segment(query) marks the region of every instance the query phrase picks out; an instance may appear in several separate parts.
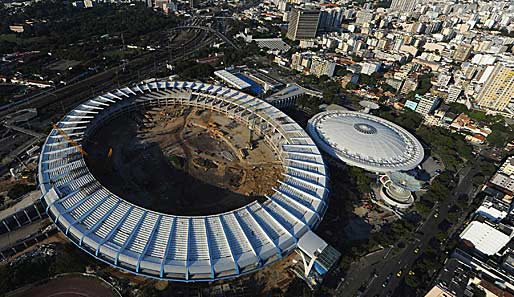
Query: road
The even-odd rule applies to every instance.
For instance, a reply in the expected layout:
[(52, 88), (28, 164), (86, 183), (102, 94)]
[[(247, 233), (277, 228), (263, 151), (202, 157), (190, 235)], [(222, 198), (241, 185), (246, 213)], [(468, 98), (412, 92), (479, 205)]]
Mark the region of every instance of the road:
[[(406, 247), (400, 250), (396, 247), (393, 248), (393, 252), (385, 255), (380, 261), (373, 263), (362, 264), (363, 259), (358, 263), (353, 265), (345, 282), (338, 287), (337, 296), (405, 296), (405, 292), (402, 292), (400, 286), (402, 278), (410, 271), (412, 266), (430, 243), (431, 240), (439, 230), (439, 225), (447, 215), (449, 208), (461, 194), (472, 194), (473, 186), (471, 182), (473, 176), (477, 174), (480, 170), (479, 168), (464, 167), (459, 173), (459, 182), (454, 191), (454, 194), (435, 205), (425, 222), (418, 227), (413, 239), (408, 243)], [(399, 278), (396, 274), (401, 270), (402, 272)], [(361, 295), (358, 292), (360, 288)]]
[(5, 127), (9, 129), (10, 129), (26, 134), (34, 137), (40, 139), (46, 138), (46, 135), (41, 133), (36, 132), (31, 130), (16, 126), (8, 124), (4, 124)]
[[(439, 230), (438, 226), (445, 218), (449, 210), (449, 206), (451, 206), (461, 194), (470, 194), (473, 190), (473, 186), (471, 182), (473, 176), (481, 170), (476, 167), (470, 168), (469, 166), (464, 168), (460, 171), (459, 178), (459, 182), (454, 191), (454, 194), (435, 206), (427, 219), (419, 229), (414, 240), (397, 256), (392, 258), (384, 263), (382, 269), (378, 269), (378, 275), (368, 287), (364, 296), (386, 296), (390, 293), (390, 296), (400, 296), (404, 293), (398, 291), (402, 278), (411, 270), (411, 268), (423, 251), (428, 246), (430, 241)], [(401, 270), (402, 272), (401, 276), (397, 278), (397, 273)], [(391, 275), (390, 280), (386, 282), (388, 275)], [(414, 252), (419, 247), (419, 253)], [(436, 211), (439, 214), (435, 216)]]
[(218, 31), (208, 27), (202, 26), (196, 26), (193, 25), (189, 26), (184, 26), (173, 28), (172, 30), (194, 29), (196, 29), (205, 30), (216, 35), (217, 36), (232, 47), (237, 50), (240, 48), (235, 44), (228, 38), (223, 34)]
[(15, 204), (8, 208), (4, 209), (0, 211), (0, 220), (2, 220), (10, 216), (11, 216), (17, 212), (20, 211), (33, 204), (41, 197), (41, 193), (39, 189), (30, 192), (23, 196), (23, 198)]
[(48, 223), (42, 220), (40, 220), (24, 226), (11, 232), (0, 235), (0, 250), (4, 250), (12, 247), (21, 241), (31, 236), (39, 233), (41, 229), (43, 229), (46, 225)]

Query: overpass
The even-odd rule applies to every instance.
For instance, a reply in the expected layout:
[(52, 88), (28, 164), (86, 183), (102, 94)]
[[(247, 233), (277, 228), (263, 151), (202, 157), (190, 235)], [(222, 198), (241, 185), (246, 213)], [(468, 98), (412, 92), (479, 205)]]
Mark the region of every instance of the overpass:
[(27, 129), (13, 125), (9, 124), (4, 124), (5, 127), (9, 129), (23, 133), (34, 137), (38, 139), (42, 139), (46, 138), (46, 135), (41, 133), (40, 133)]
[(195, 29), (204, 30), (213, 33), (218, 37), (235, 49), (239, 50), (240, 48), (235, 44), (227, 37), (223, 34), (218, 31), (208, 27), (202, 26), (191, 25), (189, 26), (179, 26), (171, 29), (171, 31), (178, 30), (191, 29)]

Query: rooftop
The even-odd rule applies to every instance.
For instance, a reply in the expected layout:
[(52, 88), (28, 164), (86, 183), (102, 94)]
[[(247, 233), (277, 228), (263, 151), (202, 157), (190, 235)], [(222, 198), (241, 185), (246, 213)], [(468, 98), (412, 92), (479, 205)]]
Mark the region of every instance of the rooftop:
[(460, 235), (461, 239), (469, 241), (473, 244), (475, 249), (482, 253), (486, 255), (493, 255), (500, 251), (510, 240), (510, 236), (502, 232), (489, 224), (477, 221), (474, 221), (470, 223)]
[(237, 88), (235, 89), (241, 90), (252, 87), (251, 86), (251, 85), (240, 78), (229, 72), (225, 70), (219, 70), (214, 72), (214, 74), (226, 82), (232, 87)]
[(406, 130), (397, 125), (379, 117), (352, 111), (332, 110), (315, 115), (309, 122), (308, 131), (318, 145), (328, 153), (350, 165), (359, 167), (374, 172), (388, 172), (414, 169), (424, 159), (424, 152), (421, 143)]
[(93, 98), (70, 111), (56, 126), (79, 144), (96, 130), (110, 123), (113, 116), (142, 107), (154, 107), (169, 104), (193, 105), (208, 109), (224, 110), (228, 117), (237, 118), (246, 125), (252, 124), (263, 134), (269, 135), (272, 144), (283, 164), (286, 176), (264, 202), (254, 201), (238, 209), (213, 215), (191, 216), (171, 215), (150, 210), (131, 203), (112, 192), (97, 180), (88, 169), (83, 156), (54, 128), (42, 148), (38, 168), (38, 180), (49, 215), (64, 234), (78, 246), (96, 258), (113, 266), (150, 277), (187, 282), (230, 278), (259, 269), (276, 261), (292, 252), (303, 235), (316, 228), (327, 209), (326, 169), (322, 157), (315, 144), (300, 126), (282, 112), (265, 102), (244, 93), (229, 88), (196, 82), (156, 81), (115, 90)]
[(264, 38), (262, 39), (253, 39), (258, 45), (261, 48), (268, 48), (272, 50), (288, 51), (291, 47), (280, 38)]

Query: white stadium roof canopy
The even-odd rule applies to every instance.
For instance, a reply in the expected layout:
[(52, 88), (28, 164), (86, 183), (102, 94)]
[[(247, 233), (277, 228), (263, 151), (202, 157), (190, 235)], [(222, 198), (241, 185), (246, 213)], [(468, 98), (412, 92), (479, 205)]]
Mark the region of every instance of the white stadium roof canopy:
[(314, 141), (326, 152), (352, 166), (356, 166), (372, 172), (380, 172), (380, 173), (411, 170), (421, 163), (424, 157), (424, 152), (421, 143), (411, 134), (400, 126), (379, 117), (358, 112), (341, 110), (333, 110), (320, 113), (309, 120), (307, 129)]

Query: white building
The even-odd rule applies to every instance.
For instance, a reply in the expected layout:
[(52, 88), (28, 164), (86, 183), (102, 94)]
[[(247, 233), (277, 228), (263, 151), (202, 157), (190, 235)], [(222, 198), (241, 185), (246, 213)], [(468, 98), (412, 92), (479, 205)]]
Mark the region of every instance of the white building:
[(311, 64), (310, 73), (317, 76), (318, 77), (325, 75), (329, 77), (332, 77), (334, 73), (335, 69), (336, 63), (333, 62), (328, 60), (325, 60), (319, 57), (314, 57)]
[(423, 115), (427, 115), (434, 111), (437, 107), (439, 105), (440, 101), (439, 97), (430, 94), (426, 94), (422, 96), (415, 95), (419, 100), (419, 101), (415, 110), (416, 112), (421, 114)]
[(466, 240), (471, 243), (476, 250), (485, 255), (491, 256), (496, 254), (504, 247), (508, 244), (511, 238), (510, 234), (507, 234), (497, 229), (489, 224), (477, 221), (474, 221), (470, 223), (460, 235), (461, 240)]
[(446, 102), (448, 103), (457, 102), (463, 91), (461, 87), (456, 85), (453, 85), (448, 88), (448, 97), (446, 98)]
[(491, 178), (490, 183), (491, 184), (500, 190), (510, 195), (514, 194), (514, 176), (512, 175), (506, 175), (500, 172), (498, 172)]
[(510, 156), (502, 165), (499, 170), (499, 172), (500, 172), (507, 175), (514, 175), (514, 156)]
[(508, 215), (510, 209), (510, 205), (500, 200), (490, 197), (486, 197), (479, 208), (474, 212), (488, 219), (493, 222), (499, 222)]
[(360, 63), (361, 67), (361, 73), (363, 74), (370, 75), (376, 72), (379, 72), (381, 68), (382, 64), (381, 62), (377, 62), (368, 61)]
[(229, 72), (225, 70), (219, 70), (214, 72), (215, 76), (219, 77), (229, 85), (239, 90), (242, 90), (251, 87), (251, 85), (236, 76)]
[(420, 142), (411, 134), (401, 127), (389, 121), (372, 115), (351, 111), (336, 110), (319, 113), (310, 119), (307, 126), (307, 130), (318, 146), (327, 153), (349, 165), (359, 167), (371, 172), (385, 173), (390, 172), (411, 170), (421, 163), (424, 157), (424, 151)]

